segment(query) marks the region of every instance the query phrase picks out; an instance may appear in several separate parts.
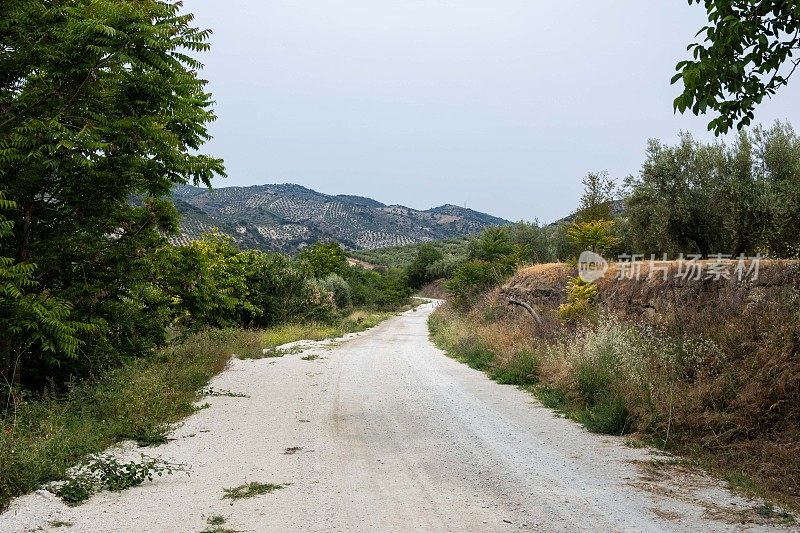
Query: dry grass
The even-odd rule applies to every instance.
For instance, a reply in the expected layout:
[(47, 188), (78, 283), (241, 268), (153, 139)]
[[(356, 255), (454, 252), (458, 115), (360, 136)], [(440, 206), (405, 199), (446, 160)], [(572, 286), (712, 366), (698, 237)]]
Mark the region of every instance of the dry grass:
[[(497, 380), (532, 388), (546, 404), (560, 409), (592, 430), (610, 433), (637, 432), (648, 442), (699, 459), (704, 465), (745, 491), (771, 497), (798, 510), (800, 505), (800, 262), (764, 261), (756, 283), (708, 282), (685, 283), (674, 278), (615, 281), (607, 277), (601, 283), (596, 311), (578, 326), (564, 326), (556, 317), (557, 298), (572, 271), (570, 266), (543, 265), (523, 270), (500, 291), (493, 291), (467, 315), (443, 307), (432, 316), (431, 329), (437, 342), (463, 361), (488, 371)], [(508, 306), (504, 297), (526, 295), (544, 319), (539, 325), (521, 308)]]
[(419, 295), (429, 298), (440, 299), (447, 299), (448, 295), (448, 292), (445, 286), (445, 279), (438, 279), (425, 284), (420, 290)]

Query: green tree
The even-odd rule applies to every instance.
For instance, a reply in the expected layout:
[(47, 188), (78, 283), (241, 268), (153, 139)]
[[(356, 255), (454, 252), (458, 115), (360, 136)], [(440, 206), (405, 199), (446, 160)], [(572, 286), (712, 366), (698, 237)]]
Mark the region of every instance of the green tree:
[(453, 304), (457, 307), (466, 308), (474, 304), (476, 300), (483, 292), (500, 283), (513, 273), (514, 267), (512, 263), (506, 262), (491, 262), (479, 259), (471, 259), (463, 264), (454, 271), (451, 278), (446, 282), (446, 287), (451, 296)]
[(608, 175), (606, 171), (597, 173), (589, 173), (582, 181), (584, 190), (580, 199), (579, 206), (575, 219), (578, 222), (586, 222), (600, 220), (611, 220), (613, 212), (612, 211), (616, 186), (613, 180)]
[(568, 236), (568, 232), (571, 224), (564, 222), (559, 222), (544, 228), (550, 248), (551, 248), (556, 261), (564, 261), (576, 257), (582, 250), (578, 249)]
[(758, 244), (768, 218), (765, 201), (765, 190), (755, 168), (752, 140), (746, 132), (740, 131), (736, 142), (731, 148), (726, 150), (726, 161), (727, 167), (721, 177), (719, 200), (715, 207), (719, 209), (724, 232), (729, 236), (725, 239), (727, 248), (720, 252), (730, 252), (734, 257), (753, 250)]
[(759, 248), (776, 257), (800, 258), (800, 217), (800, 139), (791, 126), (779, 122), (769, 128), (757, 127), (752, 131), (751, 140), (753, 147), (754, 171), (763, 194), (761, 198), (760, 208), (756, 213), (760, 214), (764, 223), (760, 228)]
[(512, 240), (510, 228), (503, 228), (488, 228), (470, 243), (468, 256), (466, 261), (453, 271), (451, 279), (445, 284), (452, 297), (455, 305), (463, 308), (471, 306), (480, 294), (491, 287), (501, 282), (514, 273), (521, 260), (521, 250)]
[(447, 256), (427, 266), (426, 271), (426, 275), (429, 280), (433, 280), (449, 278), (457, 268), (463, 264), (466, 258), (459, 256)]
[(619, 243), (619, 239), (612, 234), (612, 230), (614, 223), (612, 220), (594, 220), (585, 222), (576, 222), (570, 225), (567, 230), (567, 236), (575, 245), (581, 251), (588, 250), (603, 255), (613, 250)]
[(327, 293), (323, 294), (306, 273), (286, 257), (276, 253), (266, 253), (254, 250), (239, 252), (239, 261), (244, 263), (245, 282), (249, 291), (248, 300), (257, 311), (246, 311), (239, 321), (243, 324), (249, 326), (268, 327), (296, 320), (304, 319), (326, 321), (332, 317), (333, 309)]
[(517, 248), (519, 252), (521, 260), (530, 263), (541, 263), (552, 262), (556, 260), (556, 252), (550, 237), (551, 233), (545, 226), (542, 226), (536, 221), (529, 223), (521, 221), (509, 227), (511, 241)]
[(427, 269), (431, 265), (442, 259), (443, 255), (439, 250), (429, 243), (423, 243), (418, 247), (416, 256), (414, 260), (409, 266), (406, 271), (409, 286), (418, 290), (423, 285), (430, 280)]
[(347, 255), (339, 244), (335, 242), (328, 243), (317, 243), (302, 250), (297, 257), (299, 263), (303, 265), (313, 277), (322, 278), (330, 274), (338, 274), (346, 277), (348, 270)]
[[(28, 263), (16, 263), (13, 258), (0, 256), (0, 331), (6, 332), (2, 339), (5, 344), (0, 347), (0, 352), (4, 356), (0, 363), (0, 371), (12, 384), (18, 381), (21, 370), (22, 359), (31, 348), (37, 347), (45, 353), (59, 352), (71, 358), (76, 357), (81, 343), (78, 333), (92, 329), (90, 325), (73, 321), (70, 317), (72, 309), (69, 304), (46, 293), (32, 292), (38, 284), (35, 278), (36, 265)], [(0, 190), (0, 242), (13, 234), (13, 222), (4, 217), (2, 213), (16, 208), (15, 202), (6, 199)]]
[(406, 283), (405, 270), (398, 268), (390, 268), (383, 272), (375, 270), (368, 270), (358, 267), (352, 267), (347, 279), (351, 287), (352, 305), (379, 309), (393, 307), (405, 302), (412, 292)]
[(580, 199), (578, 210), (573, 221), (566, 229), (566, 236), (578, 251), (590, 250), (600, 254), (606, 254), (613, 250), (619, 243), (619, 239), (614, 236), (613, 208), (616, 186), (605, 171), (598, 173), (590, 173), (582, 180), (584, 191)]
[(797, 257), (800, 253), (800, 236), (796, 230), (800, 222), (800, 140), (789, 125), (777, 123), (769, 129), (758, 127), (749, 132), (740, 132), (736, 142), (730, 145), (719, 143), (704, 145), (695, 141), (688, 135), (682, 135), (678, 146), (670, 147), (655, 141), (650, 142), (646, 160), (640, 176), (627, 178), (627, 186), (625, 235), (635, 250), (645, 253), (667, 254), (690, 253), (723, 253), (731, 255), (765, 253), (777, 257)]
[(468, 259), (473, 260), (480, 260), (490, 262), (510, 261), (516, 263), (519, 251), (511, 239), (511, 231), (507, 228), (488, 228), (476, 238), (470, 242), (468, 254)]
[(722, 178), (726, 171), (725, 149), (722, 144), (704, 145), (697, 142), (688, 134), (682, 134), (678, 145), (674, 147), (664, 146), (660, 142), (651, 140), (648, 145), (646, 161), (638, 178), (628, 178), (627, 184), (631, 191), (626, 201), (626, 213), (637, 252), (661, 254), (697, 253), (706, 258), (709, 254), (727, 250), (730, 244), (724, 231), (724, 217), (718, 206), (724, 192)]
[(349, 308), (352, 304), (352, 290), (349, 283), (339, 275), (334, 273), (323, 278), (317, 281), (321, 288), (331, 293), (337, 310), (341, 311)]
[(753, 119), (755, 107), (787, 83), (800, 61), (792, 57), (800, 48), (800, 5), (796, 1), (776, 0), (689, 0), (689, 4), (704, 3), (708, 16), (708, 24), (697, 33), (705, 37), (703, 42), (688, 45), (693, 58), (679, 62), (676, 67), (677, 73), (672, 79), (672, 83), (683, 82), (683, 92), (674, 100), (674, 108), (682, 113), (689, 110), (696, 115), (712, 110), (718, 115), (709, 122), (709, 128), (718, 135), (729, 131), (734, 124), (739, 128), (749, 125)]
[(249, 256), (239, 252), (234, 246), (231, 238), (218, 233), (204, 235), (202, 240), (194, 241), (190, 245), (174, 249), (167, 248), (166, 253), (170, 254), (171, 267), (168, 275), (163, 276), (165, 289), (169, 291), (175, 311), (171, 322), (174, 327), (191, 331), (198, 330), (208, 327), (229, 327), (245, 322), (244, 316), (252, 317), (260, 315), (263, 311), (251, 302), (251, 289), (247, 279), (249, 271), (253, 271), (255, 260)]
[[(128, 351), (137, 330), (119, 320), (141, 306), (142, 277), (147, 271), (145, 257), (164, 241), (157, 231), (169, 232), (175, 228), (176, 213), (170, 203), (159, 200), (178, 183), (209, 183), (213, 175), (224, 173), (221, 161), (196, 152), (209, 137), (205, 125), (213, 119), (210, 96), (198, 74), (201, 64), (189, 54), (207, 50), (209, 31), (192, 27), (192, 15), (181, 12), (182, 2), (147, 0), (84, 0), (43, 2), (36, 0), (7, 0), (0, 3), (0, 179), (15, 207), (8, 212), (14, 233), (1, 241), (0, 256), (12, 258), (13, 265), (36, 265), (36, 284), (22, 287), (22, 297), (64, 302), (75, 321), (95, 324), (91, 342), (82, 347), (81, 363), (100, 364), (101, 352)], [(42, 356), (51, 347), (41, 339), (25, 352), (22, 372), (33, 379), (57, 378)], [(0, 331), (0, 361), (15, 357), (31, 335), (12, 328)], [(60, 374), (69, 374), (69, 351), (55, 345), (53, 351), (63, 359)]]

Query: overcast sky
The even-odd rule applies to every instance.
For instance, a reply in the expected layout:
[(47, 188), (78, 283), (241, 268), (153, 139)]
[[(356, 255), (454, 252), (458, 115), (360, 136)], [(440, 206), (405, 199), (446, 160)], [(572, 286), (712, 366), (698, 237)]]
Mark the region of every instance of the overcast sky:
[[(219, 118), (210, 128), (214, 137), (205, 150), (225, 159), (229, 177), (214, 186), (293, 182), (330, 194), (356, 194), (422, 209), (450, 202), (511, 219), (552, 221), (573, 211), (581, 191), (581, 178), (589, 171), (607, 170), (616, 179), (639, 171), (648, 137), (674, 142), (682, 129), (710, 141), (705, 118), (673, 115), (671, 104), (678, 88), (669, 84), (676, 62), (686, 57), (685, 47), (705, 21), (703, 6), (689, 6), (685, 0), (544, 1), (540, 0), (281, 0), (189, 0), (186, 7), (196, 14), (198, 25), (213, 29), (212, 51), (202, 56)], [(781, 118), (800, 126), (800, 79), (757, 110), (756, 120), (767, 124)]]

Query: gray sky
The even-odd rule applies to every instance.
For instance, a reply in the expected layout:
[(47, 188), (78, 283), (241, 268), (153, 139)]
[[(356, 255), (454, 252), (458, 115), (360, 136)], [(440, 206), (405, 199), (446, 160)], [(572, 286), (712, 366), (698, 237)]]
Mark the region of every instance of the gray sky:
[[(196, 14), (198, 25), (213, 29), (212, 51), (202, 56), (219, 118), (210, 128), (214, 137), (205, 150), (225, 159), (229, 178), (215, 182), (215, 186), (294, 182), (329, 194), (356, 194), (422, 209), (453, 202), (510, 219), (553, 221), (575, 209), (581, 190), (581, 178), (589, 171), (607, 170), (616, 179), (639, 171), (648, 137), (675, 142), (681, 129), (707, 140), (706, 119), (672, 114), (671, 103), (678, 90), (669, 84), (676, 62), (686, 57), (685, 49), (705, 20), (703, 7), (676, 0), (543, 1), (539, 0), (337, 0), (189, 0), (186, 7)], [(757, 110), (756, 121), (787, 120), (800, 127), (800, 77)]]

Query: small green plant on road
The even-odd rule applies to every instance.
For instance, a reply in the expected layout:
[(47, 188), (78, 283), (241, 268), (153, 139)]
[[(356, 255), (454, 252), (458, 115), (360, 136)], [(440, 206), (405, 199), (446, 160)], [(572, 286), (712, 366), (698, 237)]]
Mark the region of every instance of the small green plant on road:
[(224, 493), (223, 498), (226, 499), (236, 500), (250, 498), (257, 496), (274, 492), (276, 490), (284, 488), (285, 484), (280, 484), (253, 482), (249, 482), (233, 488), (224, 489)]
[(209, 526), (200, 533), (240, 533), (236, 530), (230, 529), (224, 526), (226, 519), (224, 516), (218, 515), (212, 515), (207, 518), (207, 522)]
[(165, 461), (142, 455), (140, 463), (134, 461), (123, 463), (119, 462), (115, 457), (103, 454), (85, 461), (74, 475), (57, 489), (57, 493), (68, 505), (78, 505), (94, 494), (102, 490), (119, 491), (132, 487), (140, 485), (146, 481), (152, 481), (156, 475), (160, 477), (165, 474), (171, 474), (176, 471), (187, 471), (183, 465), (169, 463)]

